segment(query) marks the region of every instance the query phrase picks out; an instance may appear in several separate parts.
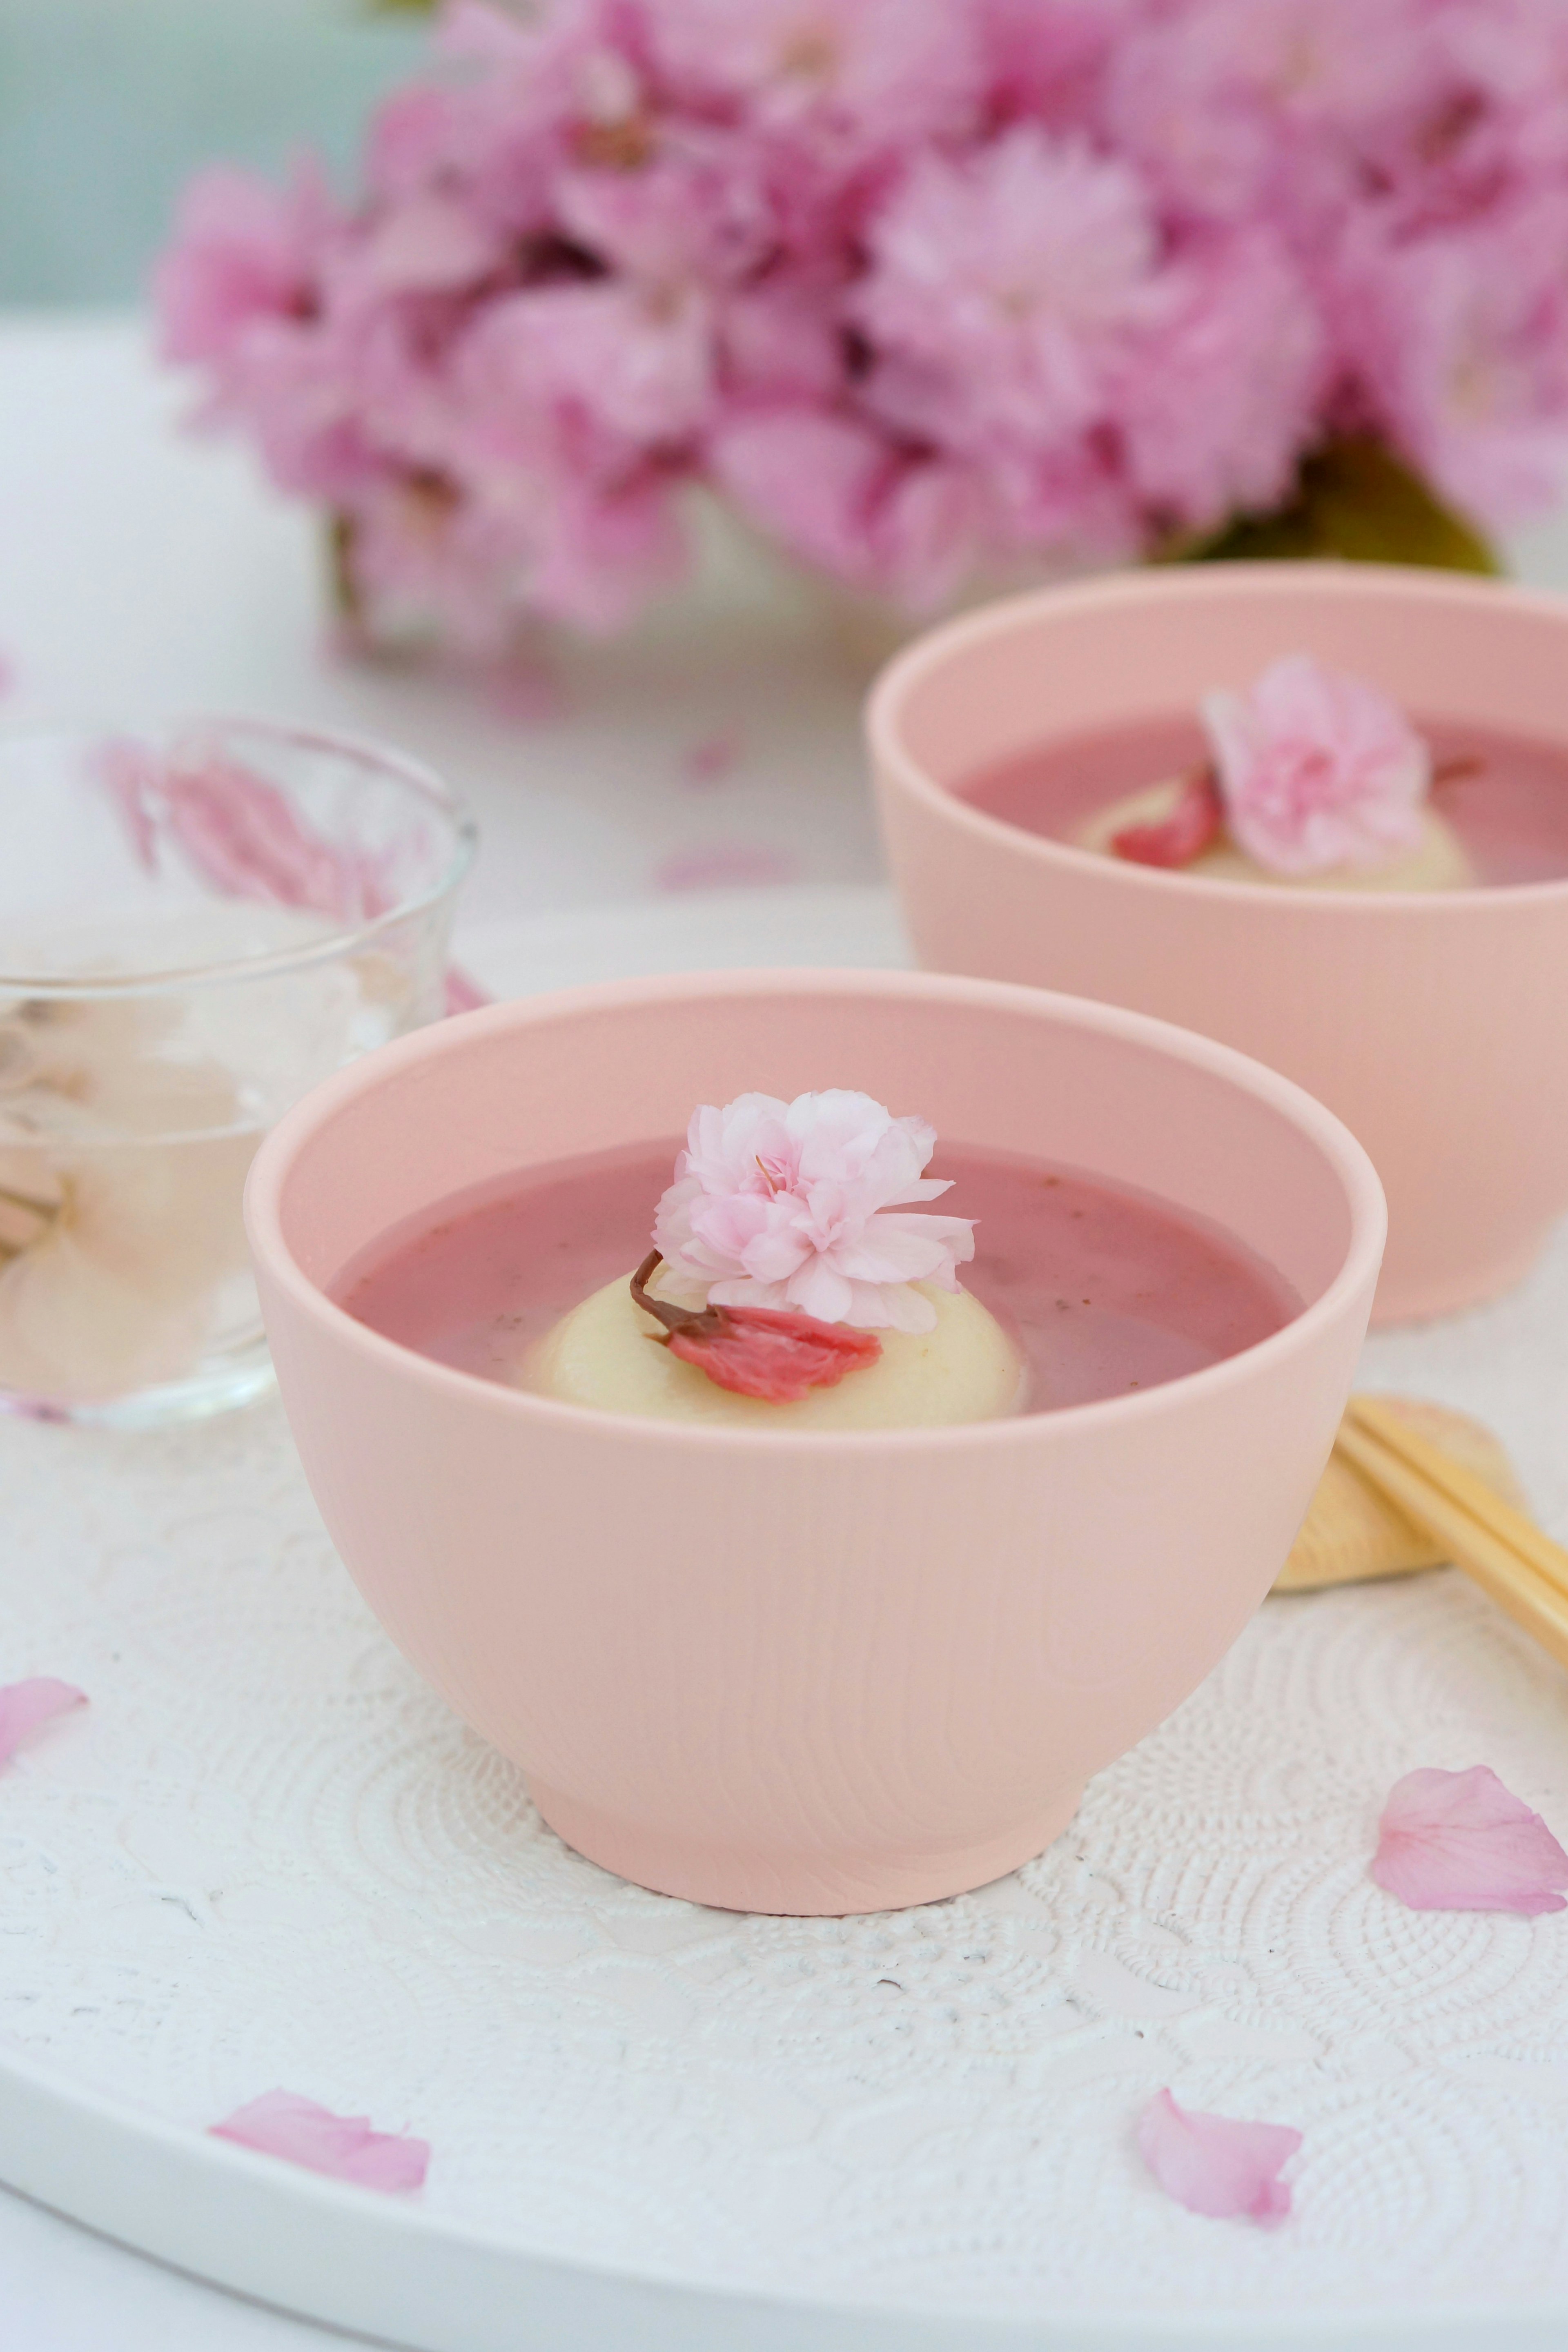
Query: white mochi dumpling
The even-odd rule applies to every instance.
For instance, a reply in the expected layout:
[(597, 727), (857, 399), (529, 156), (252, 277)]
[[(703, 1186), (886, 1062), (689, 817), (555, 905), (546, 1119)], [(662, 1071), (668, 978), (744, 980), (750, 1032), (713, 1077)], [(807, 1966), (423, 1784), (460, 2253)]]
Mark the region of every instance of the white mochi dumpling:
[[(1225, 835), (1186, 865), (1164, 870), (1209, 878), (1267, 884), (1277, 887), (1319, 891), (1364, 891), (1435, 892), (1471, 887), (1477, 878), (1469, 859), (1451, 825), (1429, 808), (1422, 815), (1422, 837), (1416, 845), (1378, 866), (1342, 865), (1317, 874), (1288, 874), (1271, 871), (1245, 854)], [(1170, 818), (1186, 785), (1184, 778), (1169, 779), (1124, 796), (1087, 821), (1074, 835), (1074, 846), (1113, 856), (1112, 838), (1130, 827), (1159, 824)]]
[(518, 1370), (517, 1384), (537, 1393), (597, 1411), (733, 1427), (862, 1430), (962, 1423), (1009, 1415), (1023, 1408), (1026, 1375), (1020, 1352), (995, 1318), (970, 1293), (916, 1285), (936, 1310), (935, 1327), (923, 1334), (882, 1330), (880, 1359), (795, 1402), (773, 1402), (728, 1391), (658, 1342), (658, 1325), (633, 1302), (627, 1278), (616, 1279), (588, 1297), (531, 1349)]

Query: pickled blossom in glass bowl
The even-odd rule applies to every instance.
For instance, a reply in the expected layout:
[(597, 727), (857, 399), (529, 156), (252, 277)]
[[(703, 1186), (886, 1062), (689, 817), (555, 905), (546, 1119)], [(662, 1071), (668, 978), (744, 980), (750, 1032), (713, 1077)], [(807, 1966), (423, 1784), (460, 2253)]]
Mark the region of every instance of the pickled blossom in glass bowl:
[(0, 813), (9, 847), (0, 881), (0, 1411), (133, 1425), (245, 1402), (271, 1380), (239, 1218), (242, 1185), (260, 1134), (298, 1096), (348, 1058), (445, 1011), (452, 898), (472, 851), (472, 825), (445, 785), (412, 762), (353, 740), (244, 722), (193, 720), (139, 740), (81, 734), (16, 737), (0, 748)]

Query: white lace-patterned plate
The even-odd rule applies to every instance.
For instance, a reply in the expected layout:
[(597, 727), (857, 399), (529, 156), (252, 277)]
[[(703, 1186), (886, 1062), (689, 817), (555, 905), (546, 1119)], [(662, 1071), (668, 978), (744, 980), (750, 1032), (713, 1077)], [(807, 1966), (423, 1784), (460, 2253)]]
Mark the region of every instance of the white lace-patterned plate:
[[(1560, 2345), (1568, 2334), (1568, 1918), (1410, 1914), (1372, 1886), (1364, 1867), (1383, 1796), (1406, 1769), (1482, 1762), (1568, 1832), (1568, 1685), (1454, 1573), (1268, 1603), (1222, 1666), (1167, 1725), (1092, 1784), (1073, 1829), (1018, 1874), (969, 1897), (899, 1915), (815, 1922), (730, 1916), (639, 1892), (576, 1858), (540, 1825), (516, 1773), (450, 1717), (383, 1639), (328, 1546), (274, 1406), (153, 1438), (0, 1426), (0, 1679), (58, 1673), (92, 1696), (0, 1775), (0, 2179), (132, 2243), (309, 2315), (438, 2352), (999, 2352), (1006, 2346)], [(679, 962), (889, 961), (899, 936), (880, 894), (842, 889), (563, 919), (474, 943), (480, 971), (508, 990)], [(1474, 1410), (1505, 1434), (1544, 1523), (1568, 1533), (1568, 1235), (1525, 1288), (1484, 1312), (1374, 1342), (1365, 1378)], [(1276, 2233), (1192, 2218), (1152, 2186), (1132, 2145), (1137, 2110), (1163, 2084), (1187, 2105), (1300, 2126), (1294, 2217)], [(374, 2199), (209, 2139), (202, 2127), (279, 2084), (431, 2140), (435, 2159), (419, 2200)]]

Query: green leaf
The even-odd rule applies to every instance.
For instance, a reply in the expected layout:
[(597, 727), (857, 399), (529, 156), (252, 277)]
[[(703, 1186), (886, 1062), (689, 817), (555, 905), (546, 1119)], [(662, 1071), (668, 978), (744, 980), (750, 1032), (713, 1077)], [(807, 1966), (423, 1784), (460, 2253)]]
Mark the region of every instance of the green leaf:
[(1496, 575), (1502, 569), (1498, 557), (1474, 526), (1441, 502), (1424, 481), (1380, 442), (1367, 437), (1347, 437), (1326, 444), (1303, 463), (1293, 498), (1272, 514), (1241, 517), (1208, 538), (1174, 542), (1162, 551), (1162, 561), (1271, 560), (1323, 557), (1408, 564)]

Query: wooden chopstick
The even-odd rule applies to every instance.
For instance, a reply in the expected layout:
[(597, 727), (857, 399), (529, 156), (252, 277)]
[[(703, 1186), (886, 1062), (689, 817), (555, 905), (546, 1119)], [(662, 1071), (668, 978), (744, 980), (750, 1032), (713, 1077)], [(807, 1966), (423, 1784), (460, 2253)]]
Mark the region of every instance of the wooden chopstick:
[(1403, 1421), (1379, 1398), (1356, 1394), (1350, 1402), (1349, 1415), (1362, 1427), (1526, 1560), (1554, 1587), (1568, 1598), (1568, 1552), (1545, 1534), (1527, 1515), (1508, 1503), (1480, 1478)]
[[(1336, 1442), (1348, 1459), (1417, 1526), (1428, 1533), (1448, 1557), (1559, 1662), (1568, 1665), (1568, 1555), (1476, 1480), (1474, 1484), (1485, 1499), (1483, 1510), (1473, 1510), (1455, 1495), (1456, 1485), (1469, 1485), (1469, 1475), (1436, 1448), (1402, 1428), (1398, 1448), (1382, 1432), (1393, 1418), (1356, 1398), (1347, 1411)], [(1545, 1573), (1534, 1556), (1541, 1549), (1562, 1565), (1555, 1574)], [(1416, 1448), (1440, 1465), (1439, 1477), (1413, 1457)], [(1515, 1528), (1522, 1528), (1531, 1540), (1524, 1549), (1514, 1538)]]

